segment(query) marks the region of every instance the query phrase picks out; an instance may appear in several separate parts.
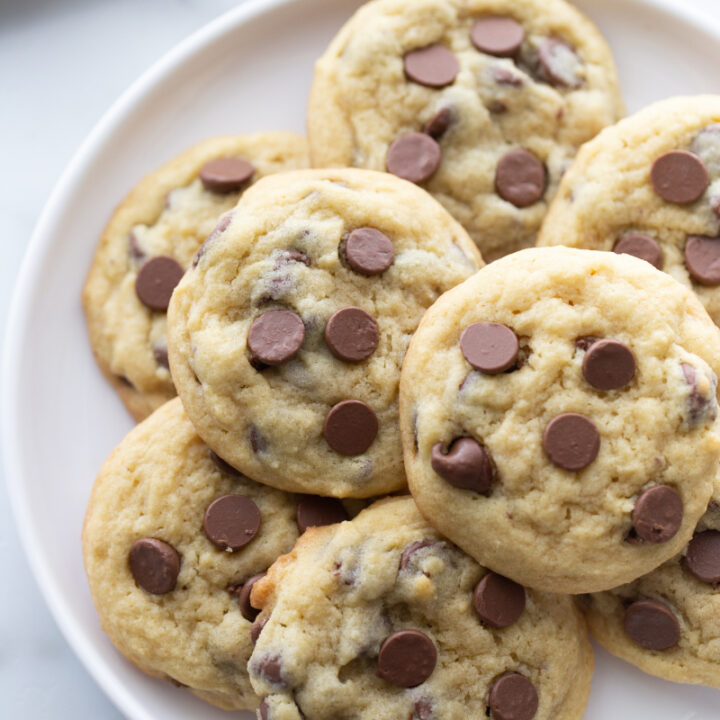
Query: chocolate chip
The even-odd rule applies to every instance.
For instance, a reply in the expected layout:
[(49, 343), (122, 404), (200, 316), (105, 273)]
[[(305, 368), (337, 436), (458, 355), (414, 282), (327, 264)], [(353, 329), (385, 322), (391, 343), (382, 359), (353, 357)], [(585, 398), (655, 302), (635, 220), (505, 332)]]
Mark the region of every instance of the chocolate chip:
[(256, 672), (273, 685), (285, 685), (282, 669), (281, 660), (279, 655), (263, 657), (256, 667)]
[(495, 179), (495, 189), (500, 197), (518, 207), (523, 208), (538, 202), (543, 196), (546, 186), (546, 174), (544, 165), (534, 154), (522, 148), (515, 148), (504, 155), (497, 164)]
[(340, 501), (334, 498), (309, 495), (304, 495), (297, 503), (297, 523), (299, 531), (303, 533), (310, 527), (325, 526), (345, 521), (349, 519), (347, 512)]
[(205, 240), (195, 255), (192, 263), (192, 267), (195, 268), (206, 251), (210, 244), (214, 240), (225, 231), (231, 222), (233, 217), (233, 212), (227, 212), (220, 217), (215, 227), (208, 237)]
[(404, 68), (406, 76), (414, 82), (427, 86), (437, 88), (444, 87), (453, 83), (460, 69), (459, 63), (453, 52), (444, 46), (438, 44), (434, 44), (407, 53), (404, 57)]
[(270, 710), (266, 699), (263, 699), (260, 704), (258, 710), (259, 720), (270, 720)]
[(473, 438), (463, 437), (454, 440), (446, 455), (443, 451), (443, 443), (436, 443), (433, 447), (431, 453), (431, 465), (434, 471), (453, 486), (462, 489), (472, 490), (478, 493), (485, 493), (489, 491), (494, 479), (494, 468), (489, 452)]
[(583, 375), (589, 384), (598, 389), (605, 391), (622, 388), (633, 379), (636, 368), (635, 358), (632, 352), (625, 344), (613, 339), (603, 339), (593, 343), (584, 356), (582, 366)]
[(264, 626), (268, 622), (269, 618), (268, 616), (259, 616), (251, 626), (249, 632), (252, 645), (255, 646)]
[(164, 594), (172, 591), (175, 587), (180, 568), (180, 557), (176, 550), (169, 544), (156, 538), (142, 538), (135, 541), (130, 550), (128, 559), (130, 571), (138, 585), (146, 591), (153, 594)]
[(266, 573), (261, 573), (248, 578), (238, 593), (238, 602), (241, 613), (247, 621), (254, 622), (261, 611), (252, 606), (250, 602), (250, 596), (253, 585), (259, 580), (265, 577)]
[(208, 453), (210, 458), (219, 470), (224, 473), (236, 477), (242, 477), (242, 473), (228, 463), (213, 451), (210, 449)]
[(502, 324), (491, 322), (480, 322), (469, 325), (463, 332), (460, 339), (460, 348), (463, 355), (472, 367), (487, 374), (499, 374), (515, 365), (519, 351), (519, 340), (514, 331)]
[(154, 346), (153, 350), (153, 354), (154, 358), (159, 365), (169, 370), (169, 364), (168, 351), (167, 347)]
[(391, 266), (394, 260), (394, 249), (391, 240), (384, 234), (378, 230), (368, 227), (354, 229), (341, 244), (340, 250), (341, 258), (345, 260), (352, 270), (362, 275), (371, 276), (381, 274)]
[(443, 136), (451, 124), (453, 119), (453, 114), (450, 108), (444, 107), (434, 114), (424, 126), (423, 131), (426, 134), (437, 140)]
[(474, 24), (471, 30), (470, 36), (473, 43), (477, 49), (484, 53), (501, 57), (511, 57), (517, 54), (523, 42), (525, 34), (522, 26), (512, 18), (504, 16), (486, 16), (478, 19)]
[(590, 348), (593, 343), (597, 342), (599, 338), (592, 336), (585, 336), (576, 338), (575, 344), (577, 349), (582, 351), (586, 351)]
[(596, 425), (588, 418), (578, 413), (564, 413), (553, 418), (545, 428), (543, 436), (543, 447), (550, 460), (557, 466), (563, 469), (571, 471), (578, 471), (586, 467), (596, 459), (600, 445), (600, 438)]
[(547, 38), (539, 45), (537, 58), (538, 64), (538, 76), (543, 80), (553, 85), (575, 89), (582, 85), (581, 69), (582, 65), (575, 51), (566, 43), (556, 38)]
[(216, 499), (209, 505), (204, 515), (203, 526), (206, 535), (211, 542), (221, 549), (237, 550), (248, 544), (256, 536), (261, 524), (261, 517), (260, 512), (255, 502), (246, 496), (230, 494)]
[(523, 84), (523, 80), (522, 76), (501, 65), (494, 65), (490, 67), (490, 74), (495, 82), (500, 85), (507, 85), (515, 87), (521, 87)]
[(709, 183), (709, 176), (704, 164), (697, 156), (690, 152), (682, 150), (675, 150), (664, 154), (655, 160), (651, 169), (651, 182), (656, 193), (665, 201), (677, 204), (689, 204), (694, 202), (702, 196)]
[(237, 157), (221, 157), (208, 162), (201, 168), (199, 175), (203, 185), (207, 190), (216, 193), (227, 193), (240, 190), (256, 171), (253, 165), (243, 158)]
[(431, 546), (436, 544), (437, 541), (429, 539), (415, 541), (406, 547), (401, 554), (399, 569), (401, 571), (406, 569), (411, 560), (413, 555), (422, 548)]
[(710, 286), (720, 285), (720, 237), (689, 235), (686, 241), (684, 251), (686, 266), (691, 277), (697, 282), (703, 285)]
[(659, 601), (650, 599), (635, 601), (626, 609), (624, 619), (624, 628), (627, 635), (639, 646), (649, 650), (659, 651), (666, 650), (676, 645), (680, 638), (680, 629), (678, 621), (674, 614), (666, 605)]
[(326, 343), (333, 354), (340, 359), (349, 362), (359, 362), (366, 359), (372, 355), (378, 346), (379, 340), (379, 333), (378, 326), (374, 318), (366, 311), (358, 307), (345, 307), (335, 312), (327, 322), (324, 333)]
[(475, 588), (473, 595), (473, 601), (474, 607), (483, 624), (496, 628), (504, 628), (516, 622), (525, 610), (526, 596), (524, 587), (496, 573), (488, 572), (480, 581)]
[(427, 698), (421, 698), (414, 702), (414, 709), (411, 720), (434, 720), (434, 715), (431, 701)]
[(716, 586), (720, 583), (720, 532), (712, 529), (695, 534), (688, 546), (685, 558), (685, 564), (689, 571), (700, 581)]
[(147, 307), (152, 310), (161, 311), (167, 310), (173, 291), (182, 278), (184, 271), (181, 265), (173, 258), (166, 256), (156, 256), (144, 263), (140, 268), (136, 277), (135, 288), (138, 299)]
[(381, 647), (378, 657), (377, 675), (388, 682), (401, 687), (410, 688), (421, 684), (430, 677), (435, 667), (437, 659), (437, 651), (431, 639), (422, 632), (415, 630), (401, 630), (393, 633), (386, 638)]
[(323, 426), (323, 436), (330, 447), (337, 452), (346, 456), (352, 456), (364, 453), (372, 444), (378, 432), (378, 421), (374, 412), (366, 403), (356, 400), (344, 400), (332, 407), (327, 414)]
[(295, 249), (288, 249), (279, 253), (276, 259), (275, 266), (276, 269), (291, 262), (295, 262), (303, 264), (309, 267), (313, 264), (311, 260), (305, 253)]
[(252, 450), (255, 454), (263, 453), (267, 451), (268, 444), (266, 439), (255, 425), (251, 425), (249, 429), (249, 439)]
[(626, 235), (618, 241), (614, 248), (614, 252), (620, 254), (627, 254), (645, 260), (658, 269), (662, 271), (663, 263), (663, 256), (662, 251), (656, 240), (648, 235), (641, 233), (631, 233)]
[(533, 683), (527, 678), (517, 672), (507, 672), (495, 680), (489, 692), (488, 703), (491, 717), (495, 720), (531, 720), (536, 714), (538, 707), (538, 695)]
[(140, 261), (145, 259), (146, 255), (145, 251), (143, 250), (138, 241), (136, 235), (131, 231), (128, 236), (128, 241), (131, 257), (136, 261)]
[(264, 313), (254, 320), (248, 334), (248, 347), (253, 358), (269, 366), (275, 366), (285, 363), (294, 357), (300, 349), (304, 341), (305, 335), (305, 327), (303, 321), (296, 313), (286, 310), (273, 310)]
[(386, 158), (386, 165), (388, 172), (415, 183), (421, 183), (430, 179), (439, 168), (442, 158), (442, 152), (437, 142), (427, 134), (421, 133), (409, 133), (395, 140), (389, 147)]
[(635, 533), (639, 539), (652, 543), (660, 543), (665, 542), (675, 536), (681, 526), (683, 517), (683, 502), (677, 491), (667, 485), (657, 485), (643, 491), (637, 499), (632, 514), (632, 522)]

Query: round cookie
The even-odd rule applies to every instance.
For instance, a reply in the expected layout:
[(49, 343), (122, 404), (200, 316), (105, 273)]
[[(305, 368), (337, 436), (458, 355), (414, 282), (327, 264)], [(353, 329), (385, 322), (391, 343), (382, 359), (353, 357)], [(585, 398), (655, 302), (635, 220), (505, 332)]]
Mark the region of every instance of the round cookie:
[(419, 183), (439, 200), (466, 228), (488, 261), (534, 243), (537, 231), (561, 177), (581, 144), (624, 114), (612, 54), (594, 24), (562, 0), (381, 0), (362, 6), (338, 34), (317, 64), (308, 110), (308, 131), (313, 166), (353, 166), (392, 172)]
[(261, 720), (350, 720), (454, 720), (465, 717), (499, 720), (580, 720), (589, 695), (593, 658), (584, 623), (571, 598), (527, 590), (483, 568), (443, 538), (423, 520), (409, 496), (380, 501), (348, 523), (306, 532), (289, 555), (280, 558), (253, 588), (251, 601), (262, 610), (257, 622), (261, 629), (248, 668), (253, 686), (262, 699), (258, 715)]
[(689, 545), (677, 556), (646, 576), (613, 590), (584, 597), (582, 605), (594, 636), (610, 652), (649, 673), (671, 681), (707, 685), (720, 689), (720, 493), (716, 492), (707, 512), (700, 522)]
[(525, 585), (547, 591), (581, 593), (608, 589), (643, 575), (678, 553), (688, 541), (711, 496), (720, 456), (715, 369), (720, 368), (720, 334), (691, 291), (633, 256), (558, 248), (527, 249), (489, 265), (466, 282), (444, 295), (426, 314), (407, 352), (401, 382), (401, 424), (408, 482), (419, 508), (432, 524), (482, 564)]
[(655, 103), (603, 132), (580, 150), (576, 160), (564, 177), (539, 235), (538, 245), (562, 245), (632, 254), (649, 262), (695, 291), (715, 323), (720, 325), (720, 190), (720, 96), (676, 97)]
[(98, 475), (88, 506), (83, 533), (83, 554), (91, 592), (105, 632), (121, 652), (142, 671), (184, 686), (209, 703), (228, 709), (255, 708), (258, 702), (249, 683), (246, 666), (251, 650), (249, 631), (257, 613), (249, 603), (250, 581), (269, 567), (280, 554), (288, 551), (306, 526), (348, 519), (339, 502), (330, 498), (297, 497), (259, 484), (239, 474), (207, 448), (188, 421), (179, 399), (173, 399), (133, 430), (110, 456)]
[(250, 135), (220, 137), (207, 140), (186, 151), (143, 179), (115, 211), (103, 233), (86, 281), (83, 299), (91, 345), (99, 366), (136, 420), (141, 420), (176, 394), (168, 367), (165, 310), (173, 289), (202, 243), (214, 231), (220, 215), (234, 207), (243, 190), (256, 180), (268, 174), (307, 167), (307, 146), (304, 138), (293, 133), (273, 132)]
[(247, 475), (285, 490), (341, 497), (369, 497), (405, 487), (397, 409), (399, 371), (409, 340), (424, 312), (441, 293), (469, 277), (483, 264), (479, 252), (461, 227), (433, 199), (417, 187), (390, 175), (355, 169), (302, 171), (265, 178), (244, 194), (226, 230), (201, 249), (197, 263), (176, 288), (169, 311), (170, 361), (174, 378), (187, 413), (206, 442), (224, 458)]

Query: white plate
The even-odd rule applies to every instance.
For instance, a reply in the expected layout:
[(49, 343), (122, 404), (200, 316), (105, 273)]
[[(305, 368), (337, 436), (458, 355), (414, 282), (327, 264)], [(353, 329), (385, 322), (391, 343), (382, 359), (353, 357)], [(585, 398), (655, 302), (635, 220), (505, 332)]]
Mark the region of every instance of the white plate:
[[(80, 303), (80, 292), (97, 238), (113, 207), (141, 176), (187, 146), (208, 135), (269, 129), (303, 130), (305, 103), (314, 61), (359, 0), (250, 0), (188, 38), (137, 81), (112, 107), (81, 148), (59, 182), (36, 228), (19, 280), (7, 334), (3, 394), (4, 447), (8, 480), (18, 527), (37, 580), (63, 633), (92, 675), (124, 713), (135, 720), (152, 720), (229, 717), (167, 684), (144, 676), (116, 653), (100, 629), (82, 569), (80, 533), (84, 510), (94, 475), (108, 453), (131, 427), (131, 420), (95, 366), (88, 344)], [(630, 111), (668, 95), (720, 91), (720, 25), (712, 26), (682, 7), (681, 0), (580, 0), (576, 3), (599, 24), (614, 50)], [(652, 716), (654, 720), (712, 720), (720, 715), (720, 692), (658, 681), (600, 651), (587, 720), (627, 720)]]

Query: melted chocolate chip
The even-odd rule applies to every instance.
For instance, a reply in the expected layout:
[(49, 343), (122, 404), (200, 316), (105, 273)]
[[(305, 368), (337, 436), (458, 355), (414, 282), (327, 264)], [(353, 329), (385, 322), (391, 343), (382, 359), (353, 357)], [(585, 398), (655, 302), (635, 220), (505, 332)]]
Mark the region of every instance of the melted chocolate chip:
[(268, 445), (267, 441), (255, 425), (251, 425), (249, 431), (249, 439), (252, 450), (255, 454), (263, 453), (267, 451)]
[(484, 53), (500, 57), (512, 57), (516, 55), (523, 43), (525, 34), (522, 25), (510, 17), (502, 16), (486, 16), (478, 19), (473, 26), (470, 33), (471, 39), (476, 48)]
[(386, 158), (386, 165), (388, 172), (414, 183), (422, 183), (430, 179), (439, 168), (442, 158), (442, 152), (437, 142), (427, 134), (421, 133), (410, 133), (395, 140), (389, 147)]
[(633, 528), (637, 537), (641, 540), (651, 543), (663, 543), (675, 536), (681, 526), (683, 518), (683, 502), (677, 491), (667, 485), (656, 485), (642, 492), (636, 501), (632, 514)]
[(659, 245), (656, 240), (648, 235), (641, 233), (631, 233), (624, 236), (617, 243), (614, 248), (614, 252), (620, 254), (627, 254), (645, 260), (658, 269), (662, 271), (663, 263), (663, 255)]
[(310, 527), (325, 526), (349, 520), (348, 514), (341, 502), (337, 498), (324, 497), (312, 495), (305, 495), (300, 498), (297, 505), (297, 523), (299, 531), (303, 533)]
[(253, 358), (269, 366), (275, 366), (285, 363), (294, 357), (301, 348), (305, 338), (305, 326), (300, 316), (293, 312), (286, 310), (273, 310), (264, 313), (256, 318), (251, 325), (248, 335), (248, 347)]
[(589, 384), (600, 390), (606, 391), (625, 387), (634, 377), (636, 365), (633, 353), (625, 344), (613, 339), (603, 339), (596, 342), (588, 349), (583, 359), (582, 368), (583, 375)]
[(720, 585), (720, 532), (713, 530), (707, 530), (695, 534), (688, 546), (685, 558), (685, 564), (688, 570), (700, 581), (715, 586)]
[(434, 44), (407, 53), (404, 57), (404, 68), (406, 76), (412, 81), (429, 87), (438, 88), (444, 87), (453, 83), (460, 69), (459, 63), (453, 52), (444, 46), (438, 44)]
[(596, 426), (588, 417), (575, 413), (564, 413), (553, 418), (546, 427), (543, 436), (543, 447), (550, 460), (557, 466), (563, 469), (571, 471), (578, 471), (586, 467), (594, 461), (597, 456), (600, 445), (600, 437)]
[(250, 622), (254, 622), (261, 611), (252, 606), (250, 602), (250, 597), (253, 585), (259, 580), (265, 577), (266, 573), (261, 573), (248, 578), (238, 593), (238, 602), (242, 616)]
[(378, 431), (378, 421), (374, 412), (366, 403), (356, 400), (344, 400), (332, 407), (327, 414), (323, 426), (323, 436), (330, 447), (337, 452), (346, 456), (352, 456), (364, 453), (373, 443)]
[(475, 588), (473, 595), (473, 601), (474, 607), (483, 624), (496, 628), (504, 628), (516, 622), (524, 611), (526, 602), (526, 595), (524, 587), (496, 573), (490, 572), (481, 579)]
[(175, 587), (180, 568), (180, 557), (176, 550), (169, 544), (156, 538), (140, 538), (133, 543), (128, 556), (129, 568), (137, 584), (146, 591), (153, 594), (164, 594), (172, 591)]
[(690, 152), (682, 150), (675, 150), (664, 154), (655, 160), (651, 169), (651, 182), (656, 193), (667, 202), (678, 204), (690, 204), (699, 199), (704, 193), (709, 183), (709, 176), (704, 164), (697, 156)]
[(263, 699), (259, 705), (258, 712), (260, 720), (271, 720), (270, 709), (266, 699)]
[(154, 346), (153, 350), (153, 354), (154, 358), (159, 365), (169, 370), (169, 364), (168, 351), (167, 347)]
[(411, 720), (434, 720), (434, 714), (431, 700), (427, 698), (421, 698), (415, 701), (413, 714), (412, 715)]
[(156, 256), (144, 263), (140, 268), (136, 278), (135, 289), (138, 299), (148, 308), (155, 311), (163, 311), (167, 310), (173, 291), (182, 278), (184, 273), (182, 266), (173, 258), (166, 256)]
[(666, 605), (659, 601), (650, 599), (635, 601), (626, 608), (624, 619), (624, 628), (627, 635), (639, 646), (649, 650), (662, 651), (674, 647), (680, 639), (680, 629), (678, 621), (674, 614)]
[(253, 623), (250, 628), (249, 632), (252, 645), (255, 646), (264, 626), (268, 622), (269, 618), (268, 616), (259, 616)]
[(327, 322), (324, 333), (326, 343), (333, 354), (338, 358), (347, 362), (360, 362), (371, 356), (378, 347), (379, 339), (379, 329), (376, 321), (369, 313), (358, 307), (345, 307), (335, 312)]
[(195, 255), (192, 263), (192, 267), (195, 268), (206, 251), (210, 244), (214, 240), (225, 231), (231, 222), (233, 217), (233, 212), (227, 212), (220, 217), (216, 226), (200, 247)]
[(355, 272), (363, 275), (370, 276), (381, 274), (391, 266), (394, 260), (394, 250), (392, 242), (385, 234), (373, 228), (367, 227), (354, 229), (341, 244), (339, 251), (341, 259)]
[(581, 71), (582, 65), (574, 49), (565, 42), (556, 38), (547, 38), (539, 44), (537, 57), (538, 65), (537, 71), (539, 78), (553, 85), (573, 89), (583, 86)]
[(256, 667), (256, 672), (271, 684), (284, 686), (285, 682), (282, 667), (280, 655), (264, 656)]
[(208, 453), (210, 458), (219, 470), (224, 473), (234, 477), (242, 477), (242, 473), (228, 463), (213, 451), (210, 449)]
[(478, 493), (487, 493), (490, 489), (494, 480), (495, 472), (491, 457), (488, 450), (471, 437), (454, 439), (446, 455), (443, 451), (443, 443), (436, 443), (433, 447), (431, 453), (431, 465), (434, 471), (450, 484), (455, 487), (474, 491)]
[(523, 80), (522, 76), (501, 65), (493, 65), (490, 69), (491, 76), (496, 83), (500, 85), (506, 85), (516, 87), (521, 87), (523, 84)]
[(431, 639), (422, 632), (415, 630), (401, 630), (393, 633), (386, 638), (381, 647), (378, 657), (377, 675), (391, 684), (407, 688), (414, 687), (423, 683), (429, 678), (435, 667), (437, 659), (437, 651)]
[(414, 554), (420, 549), (437, 544), (437, 540), (427, 539), (415, 541), (406, 547), (402, 552), (400, 561), (399, 570), (402, 571), (406, 569), (411, 561)]
[(517, 207), (523, 208), (531, 205), (542, 199), (546, 188), (546, 172), (543, 163), (532, 153), (522, 148), (516, 148), (506, 153), (500, 160), (496, 168), (495, 183), (495, 188), (499, 196)]
[(519, 341), (517, 336), (511, 329), (504, 325), (492, 322), (482, 322), (469, 325), (463, 332), (460, 339), (460, 346), (462, 354), (472, 367), (487, 374), (496, 374), (504, 372), (516, 364), (519, 351)]
[(244, 495), (225, 495), (213, 501), (208, 507), (204, 515), (203, 526), (206, 535), (211, 542), (221, 549), (237, 550), (248, 544), (255, 536), (260, 529), (261, 521), (260, 511), (254, 501)]
[(427, 134), (436, 140), (438, 140), (447, 132), (453, 120), (453, 114), (451, 108), (445, 107), (437, 111), (424, 126), (423, 132)]
[(491, 717), (495, 720), (532, 720), (537, 711), (539, 702), (537, 692), (532, 682), (521, 674), (514, 672), (508, 672), (495, 680), (489, 693), (488, 702)]
[(199, 175), (202, 183), (206, 190), (216, 193), (227, 193), (239, 190), (250, 180), (255, 172), (253, 165), (243, 158), (237, 157), (221, 157), (208, 162), (201, 168)]
[(699, 284), (707, 286), (715, 286), (720, 285), (720, 237), (714, 237), (694, 235), (689, 235), (686, 241), (684, 250), (685, 264), (692, 279)]
[(717, 415), (717, 411), (714, 393), (701, 391), (698, 381), (698, 372), (693, 366), (687, 363), (681, 363), (681, 367), (685, 381), (690, 388), (690, 392), (688, 400), (688, 415), (687, 422), (690, 427), (695, 427), (701, 422), (714, 421)]
[(137, 261), (141, 261), (146, 258), (146, 254), (140, 245), (134, 233), (130, 232), (128, 236), (128, 242), (129, 246), (130, 254), (133, 260)]

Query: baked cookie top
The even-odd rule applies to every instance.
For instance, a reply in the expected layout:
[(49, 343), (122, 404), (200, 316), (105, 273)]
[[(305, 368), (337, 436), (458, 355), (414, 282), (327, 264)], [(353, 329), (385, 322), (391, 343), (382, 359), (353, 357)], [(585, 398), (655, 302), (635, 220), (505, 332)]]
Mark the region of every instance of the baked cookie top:
[(298, 535), (309, 526), (347, 519), (348, 515), (336, 499), (295, 496), (261, 485), (239, 474), (211, 451), (197, 435), (177, 399), (173, 399), (135, 428), (109, 457), (97, 477), (88, 506), (83, 533), (83, 554), (91, 592), (105, 632), (118, 649), (142, 671), (188, 688), (202, 699), (225, 709), (254, 708), (258, 702), (249, 683), (246, 667), (251, 651), (250, 629), (257, 613), (248, 603), (252, 583), (283, 553), (291, 549)]
[(534, 243), (536, 233), (560, 179), (580, 145), (624, 114), (611, 52), (593, 23), (562, 0), (380, 0), (362, 6), (337, 35), (317, 64), (308, 110), (308, 129), (312, 161), (314, 166), (352, 166), (388, 171), (422, 184), (463, 224), (488, 261)]
[(358, 720), (453, 720), (464, 717), (490, 717), (496, 720), (580, 720), (585, 709), (593, 665), (592, 653), (581, 617), (570, 597), (527, 590), (483, 568), (437, 533), (421, 516), (411, 498), (401, 497), (378, 502), (348, 523), (307, 531), (290, 554), (279, 559), (252, 591), (252, 603), (263, 610), (256, 621), (261, 630), (248, 666), (252, 682), (262, 701), (258, 716), (264, 720), (325, 720), (347, 718)]
[(526, 585), (549, 591), (579, 593), (611, 588), (645, 574), (682, 550), (707, 505), (718, 470), (720, 427), (717, 418), (716, 371), (720, 366), (720, 334), (693, 294), (671, 278), (632, 256), (559, 248), (528, 249), (497, 261), (442, 297), (425, 315), (407, 353), (401, 383), (401, 425), (409, 486), (422, 512), (439, 530), (488, 567)]
[(307, 167), (307, 146), (304, 137), (291, 133), (271, 132), (247, 135), (211, 138), (189, 149), (143, 179), (116, 210), (104, 231), (91, 266), (83, 293), (83, 301), (92, 348), (102, 372), (112, 384), (135, 419), (139, 421), (175, 395), (167, 358), (166, 307), (173, 289), (202, 243), (213, 231), (221, 214), (233, 208), (244, 189), (261, 177), (284, 170)]
[(720, 688), (720, 543), (720, 492), (716, 492), (707, 512), (700, 522), (691, 541), (680, 554), (651, 573), (631, 583), (607, 592), (586, 596), (583, 605), (593, 634), (610, 652), (650, 673), (671, 681), (707, 685)]
[(430, 196), (410, 183), (386, 174), (347, 169), (301, 171), (265, 178), (245, 193), (224, 230), (202, 248), (194, 265), (176, 288), (169, 311), (169, 344), (172, 373), (187, 412), (203, 439), (224, 458), (249, 476), (285, 490), (341, 497), (369, 497), (405, 487), (398, 419), (397, 398), (400, 368), (409, 340), (426, 308), (444, 291), (466, 279), (483, 264), (478, 251), (465, 232)]
[(605, 131), (583, 147), (562, 182), (539, 235), (538, 245), (562, 245), (632, 254), (646, 260), (694, 290), (717, 325), (720, 321), (720, 96), (676, 97), (653, 104)]

